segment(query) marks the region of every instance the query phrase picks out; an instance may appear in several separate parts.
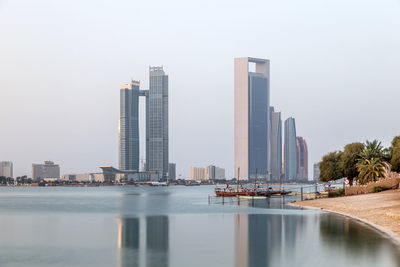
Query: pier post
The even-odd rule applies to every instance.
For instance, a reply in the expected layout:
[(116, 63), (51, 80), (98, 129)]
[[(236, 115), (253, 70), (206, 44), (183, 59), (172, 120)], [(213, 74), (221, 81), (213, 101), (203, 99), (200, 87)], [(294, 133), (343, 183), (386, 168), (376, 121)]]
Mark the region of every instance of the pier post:
[(208, 203), (210, 206), (210, 195), (208, 195)]

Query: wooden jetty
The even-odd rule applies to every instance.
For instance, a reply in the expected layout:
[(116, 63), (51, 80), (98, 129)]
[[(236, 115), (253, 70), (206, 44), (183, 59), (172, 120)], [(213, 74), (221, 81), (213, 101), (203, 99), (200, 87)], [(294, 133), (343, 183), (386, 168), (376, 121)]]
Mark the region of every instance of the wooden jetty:
[(227, 197), (248, 196), (263, 196), (265, 197), (275, 195), (286, 195), (292, 193), (292, 191), (277, 189), (261, 187), (252, 188), (250, 187), (241, 187), (237, 188), (226, 186), (228, 187), (224, 188), (219, 187), (215, 188), (215, 193), (217, 197)]
[(256, 167), (256, 172), (254, 186), (250, 187), (244, 187), (240, 185), (240, 168), (238, 168), (238, 176), (236, 187), (237, 188), (231, 187), (228, 184), (225, 188), (217, 187), (215, 189), (215, 193), (217, 197), (227, 197), (250, 196), (258, 196), (269, 197), (273, 195), (286, 195), (291, 193), (291, 191), (286, 191), (281, 189), (281, 187), (278, 189), (274, 189), (268, 186), (269, 187), (260, 187), (260, 185), (257, 185), (257, 173), (258, 171)]

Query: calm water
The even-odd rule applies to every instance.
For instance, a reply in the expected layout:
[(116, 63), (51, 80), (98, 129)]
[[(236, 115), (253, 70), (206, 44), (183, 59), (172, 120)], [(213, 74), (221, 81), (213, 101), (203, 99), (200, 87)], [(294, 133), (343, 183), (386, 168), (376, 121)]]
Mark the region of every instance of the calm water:
[(214, 187), (178, 187), (158, 188), (148, 187), (50, 188), (0, 188), (0, 266), (142, 266), (173, 267), (235, 266), (239, 267), (286, 266), (363, 266), (400, 267), (400, 249), (389, 240), (369, 226), (344, 217), (319, 211), (301, 210), (286, 207), (281, 199), (241, 201), (240, 205), (226, 203), (208, 205), (208, 194), (212, 194)]

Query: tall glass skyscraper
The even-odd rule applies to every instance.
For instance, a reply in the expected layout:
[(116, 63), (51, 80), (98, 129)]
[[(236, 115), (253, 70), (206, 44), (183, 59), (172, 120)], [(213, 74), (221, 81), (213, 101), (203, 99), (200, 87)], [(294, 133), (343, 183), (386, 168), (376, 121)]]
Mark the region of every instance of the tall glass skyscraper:
[(169, 139), (168, 116), (168, 77), (163, 70), (163, 67), (150, 67), (149, 72), (150, 72), (149, 91), (146, 100), (146, 168), (150, 171), (154, 170), (162, 173), (163, 177), (166, 177), (168, 172), (169, 156)]
[(119, 170), (135, 170), (139, 171), (139, 126), (138, 122), (139, 108), (139, 92), (140, 82), (132, 80), (130, 84), (122, 85), (120, 87), (120, 109), (119, 132)]
[(270, 162), (271, 172), (271, 181), (278, 182), (280, 181), (282, 170), (282, 129), (281, 112), (275, 112), (272, 106), (270, 110), (271, 116), (271, 158)]
[[(270, 105), (270, 81), (269, 60), (254, 58), (244, 58), (235, 58), (235, 110), (235, 177), (240, 167), (240, 179), (245, 179), (256, 178), (256, 170), (259, 179), (269, 179), (270, 169), (269, 165), (270, 149), (270, 117), (269, 113)], [(255, 64), (255, 72), (249, 70), (249, 63)]]
[(297, 163), (298, 165), (297, 156), (296, 131), (295, 119), (291, 117), (285, 121), (284, 130), (285, 130), (284, 135), (284, 154), (285, 178), (285, 182), (295, 181), (297, 177)]

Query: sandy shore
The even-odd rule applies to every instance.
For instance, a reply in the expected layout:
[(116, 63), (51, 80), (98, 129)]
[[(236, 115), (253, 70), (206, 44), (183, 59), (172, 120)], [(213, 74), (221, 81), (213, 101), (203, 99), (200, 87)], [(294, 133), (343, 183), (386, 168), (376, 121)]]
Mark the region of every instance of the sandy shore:
[(338, 213), (354, 218), (369, 224), (386, 233), (400, 243), (400, 189), (383, 192), (335, 198), (327, 198), (312, 200), (301, 201), (292, 203), (292, 205), (301, 207), (321, 209)]

